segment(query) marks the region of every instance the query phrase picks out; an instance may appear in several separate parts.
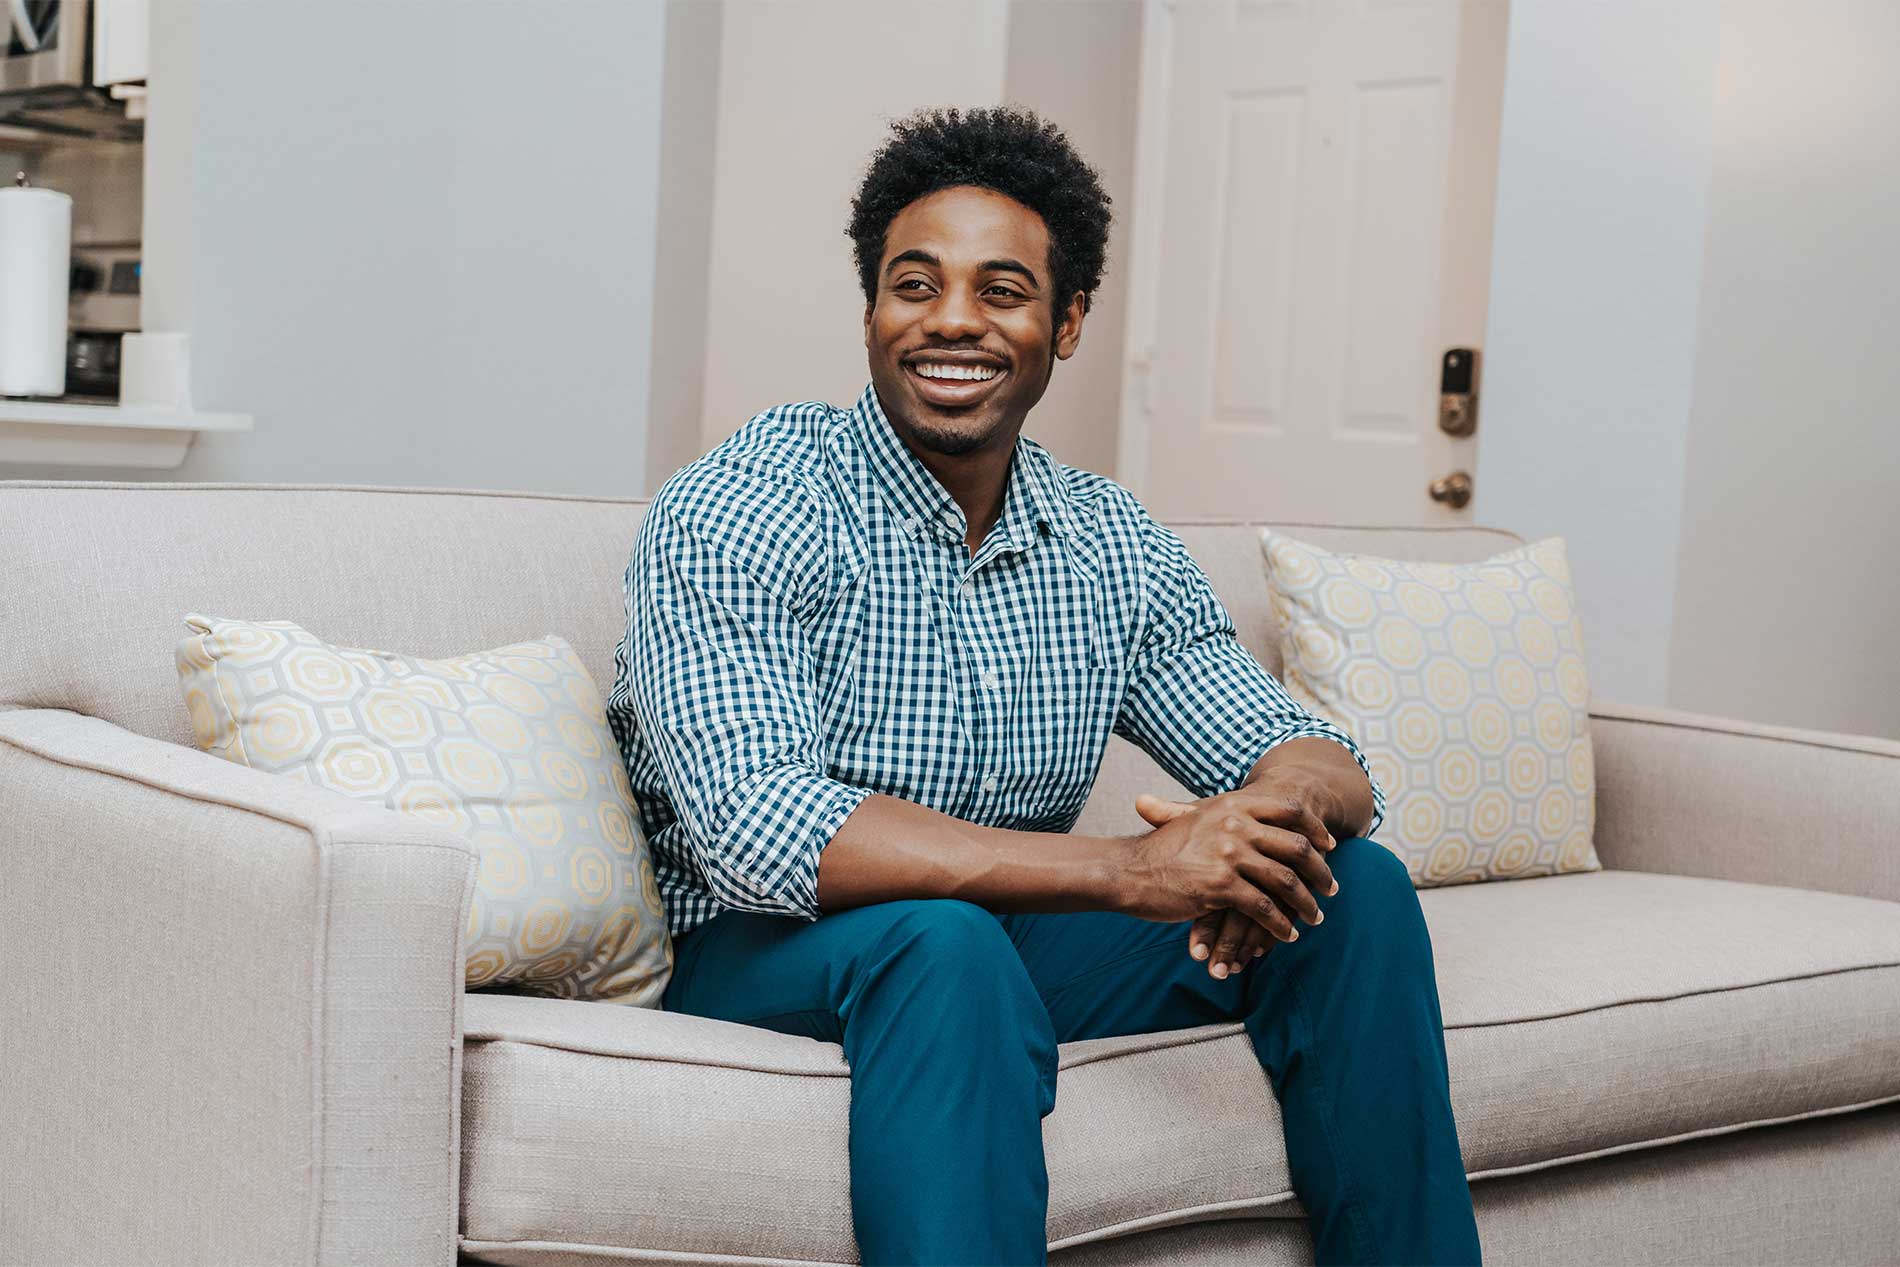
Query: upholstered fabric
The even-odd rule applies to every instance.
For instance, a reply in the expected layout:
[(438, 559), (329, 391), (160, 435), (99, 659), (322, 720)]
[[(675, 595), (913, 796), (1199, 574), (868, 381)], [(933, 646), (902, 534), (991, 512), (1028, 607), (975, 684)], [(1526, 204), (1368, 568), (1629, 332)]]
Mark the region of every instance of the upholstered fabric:
[[(1456, 1113), (1469, 1172), (1481, 1179), (1783, 1119), (1853, 1110), (1900, 1096), (1900, 904), (1718, 881), (1603, 871), (1420, 892), (1434, 944)], [(845, 1127), (849, 1072), (836, 1045), (688, 1016), (623, 1012), (539, 999), (472, 995), (467, 1004), (463, 1236), (474, 1242), (548, 1242), (824, 1262), (851, 1261)], [(1065, 1045), (1056, 1108), (1045, 1122), (1052, 1244), (1071, 1244), (1158, 1222), (1228, 1212), (1301, 1213), (1288, 1179), (1278, 1107), (1237, 1022), (1178, 1032)], [(663, 1177), (642, 1161), (660, 1149), (672, 1160)], [(741, 1202), (749, 1219), (726, 1217)]]
[[(1599, 1267), (1604, 1263), (1816, 1265), (1890, 1263), (1900, 1238), (1900, 1204), (1892, 1200), (1892, 1175), (1900, 1171), (1900, 1105), (1711, 1137), (1474, 1184), (1473, 1199), (1488, 1267)], [(1314, 1250), (1304, 1221), (1241, 1210), (1239, 1218), (1212, 1211), (1207, 1218), (1064, 1245), (1050, 1254), (1051, 1267), (1204, 1267), (1218, 1262), (1252, 1267), (1310, 1267)], [(663, 1260), (663, 1256), (607, 1256), (594, 1248), (554, 1242), (463, 1242), (468, 1261), (517, 1267), (575, 1267), (593, 1263)], [(693, 1262), (758, 1267), (765, 1261), (718, 1254)]]
[[(494, 1196), (541, 1154), (556, 1177), (598, 1148), (615, 1169), (527, 1232), (553, 1241), (462, 1241), (471, 1261), (573, 1263), (605, 1256), (558, 1245), (663, 1215), (633, 1174), (647, 1127), (598, 1095), (601, 1066), (624, 1067), (637, 1104), (656, 1105), (708, 1138), (687, 1173), (722, 1197), (666, 1189), (681, 1237), (765, 1244), (755, 1200), (788, 1173), (811, 1188), (777, 1238), (838, 1247), (848, 1208), (826, 1178), (841, 1137), (844, 1071), (822, 1046), (755, 1074), (807, 1115), (784, 1128), (723, 1080), (751, 1049), (674, 1034), (692, 1060), (590, 1054), (575, 1033), (541, 1047), (540, 1024), (558, 1014), (652, 1033), (668, 1014), (517, 996), (466, 995), (469, 1009), (521, 1008), (521, 1041), (462, 1044), (462, 946), (477, 860), (469, 844), (437, 826), (217, 760), (195, 749), (171, 659), (180, 611), (271, 611), (343, 642), (446, 656), (560, 630), (600, 682), (621, 632), (620, 581), (644, 502), (461, 490), (0, 481), (0, 647), (0, 993), (0, 1169), (18, 1200), (0, 1199), (0, 1261), (449, 1263), (462, 1230), (496, 1232), (517, 1215)], [(1892, 970), (1874, 966), (1894, 905), (1813, 908), (1771, 888), (1740, 902), (1690, 873), (1900, 898), (1900, 744), (1593, 703), (1601, 855), (1606, 866), (1677, 872), (1636, 903), (1612, 871), (1420, 892), (1433, 931), (1462, 1136), (1474, 1161), (1542, 1167), (1473, 1183), (1488, 1262), (1888, 1262), (1899, 1239), (1900, 1105), (1735, 1131), (1740, 1115), (1893, 1094)], [(1281, 1176), (1273, 1109), (1235, 1113), (1246, 1087), (1271, 1095), (1235, 1033), (1066, 1064), (1059, 1108), (1045, 1124), (1066, 1229), (1054, 1262), (1308, 1262), (1311, 1248)], [(1281, 669), (1254, 523), (1174, 521), (1260, 660)], [(1330, 551), (1467, 563), (1522, 543), (1497, 530), (1284, 526)], [(1079, 831), (1140, 830), (1132, 796), (1172, 785), (1138, 749), (1113, 739)], [(1218, 1164), (1152, 1166), (1149, 1138), (1177, 1146), (1213, 1137)], [(501, 1066), (566, 1055), (562, 1079), (535, 1085)], [(1525, 1161), (1566, 1143), (1631, 1151), (1567, 1163)], [(1603, 900), (1541, 906), (1543, 894), (1587, 889)], [(1494, 955), (1467, 950), (1493, 921), (1503, 932)], [(461, 1201), (462, 1144), (481, 1166)], [(1698, 1120), (1716, 1137), (1658, 1143)], [(679, 1261), (665, 1250), (634, 1249), (622, 1261)]]
[(0, 1263), (447, 1263), (454, 1243), (463, 958), (459, 940), (477, 861), (471, 844), (444, 828), (333, 792), (255, 771), (68, 711), (0, 708), (0, 1205)]
[(1588, 723), (1588, 678), (1563, 541), (1554, 537), (1463, 565), (1334, 553), (1268, 527), (1259, 533), (1272, 606), (1279, 621), (1285, 685), (1297, 701), (1360, 737), (1392, 807), (1379, 840), (1404, 859), (1418, 887), (1599, 870), (1592, 844), (1595, 778)]
[(469, 839), (481, 852), (480, 876), (468, 919), (467, 987), (506, 986), (552, 996), (657, 1008), (671, 973), (672, 948), (652, 863), (597, 687), (567, 642), (556, 635), (441, 659), (329, 644), (293, 621), (236, 619), (189, 612), (175, 652), (180, 688), (198, 746), (226, 760), (331, 789), (442, 825)]
[(1900, 741), (1751, 723), (1669, 709), (1598, 702), (1592, 708), (1592, 736), (1598, 771), (1597, 850), (1606, 867), (1702, 876), (1855, 894), (1900, 902)]

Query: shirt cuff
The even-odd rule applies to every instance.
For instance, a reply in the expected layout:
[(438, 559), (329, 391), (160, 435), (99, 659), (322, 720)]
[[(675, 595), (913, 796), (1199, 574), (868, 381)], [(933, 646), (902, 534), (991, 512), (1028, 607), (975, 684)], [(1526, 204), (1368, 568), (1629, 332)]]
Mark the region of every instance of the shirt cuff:
[(804, 766), (774, 766), (754, 775), (734, 789), (715, 847), (701, 861), (711, 891), (722, 904), (738, 909), (794, 915), (813, 921), (820, 917), (817, 882), (820, 852), (847, 818), (872, 791), (815, 773)]

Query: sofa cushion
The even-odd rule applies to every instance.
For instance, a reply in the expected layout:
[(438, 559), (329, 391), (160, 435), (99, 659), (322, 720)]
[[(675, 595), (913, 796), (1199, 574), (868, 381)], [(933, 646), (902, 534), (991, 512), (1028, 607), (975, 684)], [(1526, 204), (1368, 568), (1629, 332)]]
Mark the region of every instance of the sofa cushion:
[[(1610, 870), (1420, 891), (1434, 945), (1454, 1104), (1468, 1172), (1478, 1178), (1900, 1099), (1900, 904), (1778, 887)], [(848, 1074), (840, 1046), (709, 1019), (529, 997), (469, 995), (465, 1012), (462, 1237), (471, 1257), (507, 1262), (537, 1246), (547, 1261), (604, 1261), (627, 1250), (855, 1262), (848, 1201), (847, 1136)], [(1063, 1045), (1056, 1108), (1044, 1123), (1053, 1247), (1239, 1212), (1295, 1217), (1278, 1105), (1238, 1023)]]
[(1282, 632), (1283, 682), (1294, 700), (1357, 738), (1391, 807), (1379, 841), (1406, 862), (1415, 886), (1424, 887), (1599, 870), (1592, 840), (1595, 805), (1594, 763), (1587, 708), (1590, 693), (1564, 540), (1554, 536), (1465, 565), (1393, 560), (1374, 555), (1334, 553), (1268, 527), (1259, 535), (1272, 603)]

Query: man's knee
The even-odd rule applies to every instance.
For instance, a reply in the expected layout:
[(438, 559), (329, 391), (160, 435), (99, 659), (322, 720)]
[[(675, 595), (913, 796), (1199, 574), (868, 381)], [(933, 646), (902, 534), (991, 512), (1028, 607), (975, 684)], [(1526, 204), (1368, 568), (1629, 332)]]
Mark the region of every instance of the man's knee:
[(889, 916), (881, 942), (886, 952), (919, 961), (932, 971), (957, 972), (972, 968), (990, 974), (1006, 957), (1021, 966), (1007, 933), (993, 915), (977, 904), (955, 899), (915, 899), (885, 903)]
[(1374, 906), (1418, 909), (1418, 899), (1408, 866), (1402, 858), (1376, 841), (1363, 837), (1340, 839), (1326, 861), (1341, 891), (1331, 900), (1345, 903), (1349, 908)]

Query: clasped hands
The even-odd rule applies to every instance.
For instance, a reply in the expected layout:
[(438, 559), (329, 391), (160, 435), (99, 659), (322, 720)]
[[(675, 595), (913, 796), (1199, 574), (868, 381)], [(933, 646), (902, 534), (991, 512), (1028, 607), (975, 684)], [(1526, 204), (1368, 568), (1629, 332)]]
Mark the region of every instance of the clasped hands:
[(1220, 979), (1242, 970), (1276, 941), (1297, 940), (1294, 918), (1316, 925), (1324, 919), (1314, 894), (1331, 895), (1339, 890), (1324, 857), (1337, 845), (1309, 797), (1297, 786), (1262, 781), (1197, 801), (1172, 801), (1145, 792), (1137, 797), (1134, 808), (1155, 830), (1135, 839), (1134, 876), (1127, 912), (1144, 918), (1167, 921), (1190, 919), (1189, 953), (1197, 960), (1207, 960), (1210, 974)]

